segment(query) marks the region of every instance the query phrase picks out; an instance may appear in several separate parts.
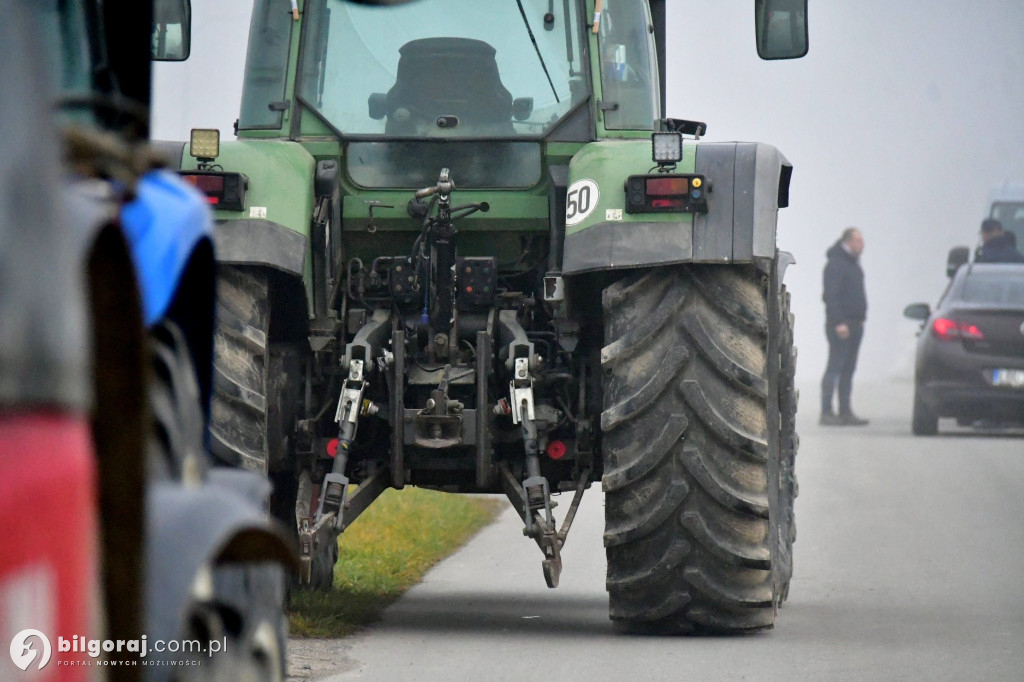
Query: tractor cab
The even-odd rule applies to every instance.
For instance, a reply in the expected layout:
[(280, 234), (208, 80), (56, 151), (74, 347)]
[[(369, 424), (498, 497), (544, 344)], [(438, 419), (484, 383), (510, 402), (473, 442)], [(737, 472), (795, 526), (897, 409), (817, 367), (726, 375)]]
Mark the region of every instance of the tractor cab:
[[(665, 0), (522, 0), (502, 2), (420, 0), (382, 8), (336, 0), (305, 0), (299, 14), (280, 10), (280, 0), (255, 0), (237, 135), (241, 137), (334, 137), (344, 141), (348, 175), (357, 186), (369, 188), (423, 187), (435, 181), (440, 167), (449, 167), (461, 188), (522, 188), (536, 185), (543, 179), (540, 142), (585, 142), (660, 129), (664, 97), (666, 6)], [(757, 3), (758, 50), (766, 58), (796, 56), (806, 50), (804, 0), (762, 0)]]

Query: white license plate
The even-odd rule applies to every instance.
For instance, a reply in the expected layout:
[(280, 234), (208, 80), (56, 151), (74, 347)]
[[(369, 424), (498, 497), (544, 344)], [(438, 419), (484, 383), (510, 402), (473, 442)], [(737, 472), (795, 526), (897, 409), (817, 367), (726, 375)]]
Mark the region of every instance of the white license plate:
[(1024, 370), (1016, 369), (996, 369), (992, 371), (992, 386), (1003, 386), (1015, 388), (1024, 387)]

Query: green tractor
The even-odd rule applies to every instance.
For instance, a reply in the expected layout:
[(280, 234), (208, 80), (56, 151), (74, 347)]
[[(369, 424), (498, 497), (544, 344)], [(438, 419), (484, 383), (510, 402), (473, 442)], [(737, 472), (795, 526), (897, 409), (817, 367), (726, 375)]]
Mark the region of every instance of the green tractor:
[[(219, 295), (210, 445), (223, 463), (263, 471), (276, 485), (272, 512), (294, 526), (301, 551), (303, 583), (330, 588), (340, 533), (385, 490), (410, 485), (455, 492), (507, 495), (541, 552), (546, 584), (557, 587), (564, 543), (584, 490), (598, 480), (604, 489), (610, 617), (632, 632), (743, 632), (771, 627), (789, 586), (792, 562), (796, 394), (792, 321), (782, 274), (792, 259), (776, 247), (777, 210), (787, 205), (791, 166), (775, 148), (759, 143), (700, 143), (704, 123), (662, 118), (666, 28), (664, 0), (420, 0), (382, 9), (334, 0), (255, 0), (236, 141), (220, 145), (217, 131), (195, 130), (180, 172), (204, 191), (216, 208)], [(806, 0), (756, 0), (757, 51), (764, 59), (799, 57), (807, 50)], [(573, 493), (558, 526), (555, 497)]]

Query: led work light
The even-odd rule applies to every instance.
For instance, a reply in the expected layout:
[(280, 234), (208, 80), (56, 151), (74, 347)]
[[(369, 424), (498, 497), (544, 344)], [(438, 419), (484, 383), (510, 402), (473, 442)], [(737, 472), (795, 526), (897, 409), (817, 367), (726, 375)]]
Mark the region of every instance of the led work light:
[(683, 138), (681, 133), (677, 132), (654, 132), (652, 135), (652, 160), (661, 165), (668, 165), (675, 164), (681, 161), (683, 156)]
[(213, 161), (219, 154), (219, 130), (215, 129), (200, 129), (196, 128), (191, 130), (189, 152), (191, 156), (202, 161)]

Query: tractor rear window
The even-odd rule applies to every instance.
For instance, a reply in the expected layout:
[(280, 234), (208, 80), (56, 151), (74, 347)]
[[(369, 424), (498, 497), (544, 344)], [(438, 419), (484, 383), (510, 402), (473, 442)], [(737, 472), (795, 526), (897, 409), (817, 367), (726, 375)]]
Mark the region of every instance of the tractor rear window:
[(533, 142), (479, 141), (471, 143), (409, 140), (389, 142), (353, 142), (348, 145), (346, 155), (348, 173), (353, 182), (366, 188), (419, 188), (435, 184), (441, 168), (449, 168), (458, 188), (522, 188), (535, 186), (541, 179), (541, 145)]
[(299, 96), (343, 135), (452, 139), (483, 138), (542, 137), (589, 96), (585, 49), (582, 42), (583, 22), (577, 2), (450, 0), (442, 2), (410, 2), (383, 10), (340, 0), (308, 0), (305, 12), (306, 30), (300, 74)]

